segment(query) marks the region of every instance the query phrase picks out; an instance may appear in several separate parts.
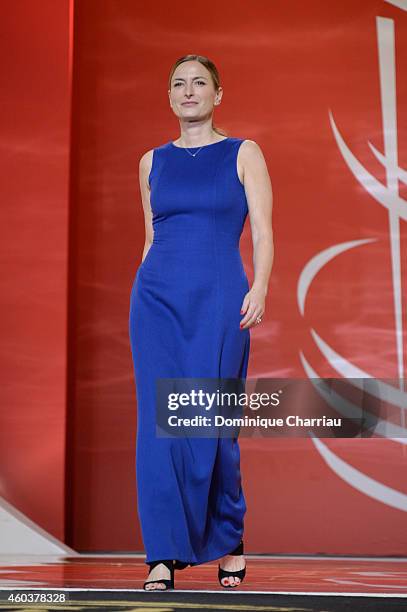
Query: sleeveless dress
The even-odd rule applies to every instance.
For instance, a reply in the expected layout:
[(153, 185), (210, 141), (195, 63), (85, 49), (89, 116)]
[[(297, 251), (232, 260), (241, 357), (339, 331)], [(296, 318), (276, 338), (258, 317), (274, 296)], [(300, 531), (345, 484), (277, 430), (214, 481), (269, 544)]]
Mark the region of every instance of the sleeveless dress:
[[(129, 333), (136, 386), (137, 406), (136, 466), (138, 510), (147, 563), (161, 559), (175, 559), (183, 567), (219, 559), (237, 547), (243, 535), (246, 506), (241, 480), (239, 444), (237, 438), (174, 438), (156, 437), (155, 378), (211, 377), (246, 378), (250, 346), (250, 329), (240, 329), (242, 301), (249, 288), (239, 249), (239, 241), (248, 211), (245, 191), (237, 172), (237, 154), (243, 139), (229, 137), (204, 146), (195, 157), (171, 141), (154, 149), (149, 182), (154, 234), (153, 242), (135, 277), (130, 296)], [(193, 154), (201, 147), (188, 148)]]

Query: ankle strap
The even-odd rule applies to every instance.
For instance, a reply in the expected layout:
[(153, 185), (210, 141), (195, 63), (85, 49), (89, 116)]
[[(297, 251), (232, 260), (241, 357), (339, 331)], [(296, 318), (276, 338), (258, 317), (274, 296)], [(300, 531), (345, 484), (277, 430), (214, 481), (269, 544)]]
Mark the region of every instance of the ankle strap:
[(243, 542), (243, 540), (241, 540), (241, 541), (237, 547), (231, 552), (230, 551), (229, 555), (238, 556), (243, 554), (244, 547)]
[(150, 569), (150, 571), (155, 567), (160, 564), (164, 564), (170, 571), (172, 569), (174, 565), (174, 561), (172, 559), (170, 560), (158, 560), (151, 562), (146, 563), (149, 565)]

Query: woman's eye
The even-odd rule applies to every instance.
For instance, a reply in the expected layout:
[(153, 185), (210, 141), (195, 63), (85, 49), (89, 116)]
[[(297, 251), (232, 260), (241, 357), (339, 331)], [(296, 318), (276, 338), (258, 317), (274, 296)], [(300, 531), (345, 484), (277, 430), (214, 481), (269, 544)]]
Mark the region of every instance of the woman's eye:
[[(207, 83), (203, 81), (196, 81), (196, 83), (203, 85), (204, 85)], [(176, 82), (175, 84), (174, 82), (174, 87), (177, 87), (183, 83), (180, 82)]]

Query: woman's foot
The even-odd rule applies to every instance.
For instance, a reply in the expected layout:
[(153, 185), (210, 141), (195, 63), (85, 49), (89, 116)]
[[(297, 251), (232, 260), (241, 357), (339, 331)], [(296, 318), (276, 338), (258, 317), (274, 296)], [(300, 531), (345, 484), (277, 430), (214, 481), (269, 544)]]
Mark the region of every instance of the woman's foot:
[[(219, 564), (221, 569), (232, 572), (236, 571), (243, 570), (246, 566), (244, 555), (225, 555), (221, 560)], [(240, 584), (241, 580), (238, 576), (229, 576), (220, 579), (223, 586), (236, 586)]]
[(150, 584), (145, 584), (145, 590), (155, 590), (159, 589), (162, 590), (166, 590), (167, 586), (159, 580), (171, 580), (171, 573), (168, 567), (164, 564), (160, 563), (153, 568), (150, 572), (145, 582), (152, 581), (157, 581)]

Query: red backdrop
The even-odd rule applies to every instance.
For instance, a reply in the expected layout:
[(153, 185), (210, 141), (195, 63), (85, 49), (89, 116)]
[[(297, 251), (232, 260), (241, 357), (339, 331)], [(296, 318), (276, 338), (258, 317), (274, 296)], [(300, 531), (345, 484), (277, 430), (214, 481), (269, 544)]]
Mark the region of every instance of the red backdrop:
[(0, 317), (1, 350), (0, 355), (0, 495), (58, 538), (64, 538), (67, 339), (67, 288), (71, 85), (70, 57), (72, 33), (69, 0), (32, 2), (27, 0), (1, 3), (0, 47), (1, 69), (0, 230), (1, 282)]
[[(275, 259), (263, 325), (253, 330), (249, 376), (306, 377), (309, 366), (320, 376), (361, 375), (395, 379), (405, 369), (406, 289), (406, 177), (396, 167), (407, 169), (407, 32), (407, 5), (375, 0), (330, 2), (222, 1), (185, 11), (184, 2), (136, 3), (130, 0), (89, 0), (75, 3), (69, 248), (63, 251), (67, 217), (52, 217), (51, 232), (62, 235), (59, 247), (69, 258), (68, 374), (68, 416), (67, 543), (79, 550), (142, 550), (135, 485), (136, 398), (127, 328), (130, 289), (142, 255), (144, 226), (138, 183), (138, 160), (146, 150), (178, 137), (179, 126), (168, 104), (167, 79), (171, 65), (181, 54), (198, 53), (209, 56), (220, 70), (224, 96), (214, 121), (231, 136), (253, 139), (261, 146), (269, 166), (274, 194)], [(262, 439), (241, 439), (242, 475), (248, 508), (245, 537), (248, 553), (407, 554), (407, 487), (405, 477), (407, 452), (404, 440)], [(253, 278), (250, 228), (246, 222), (242, 252), (249, 279)], [(38, 421), (38, 404), (25, 395), (28, 413), (19, 415), (19, 427), (26, 427), (32, 416)], [(9, 408), (18, 405), (20, 377), (13, 363)], [(13, 487), (23, 468), (19, 466), (3, 480), (8, 500), (13, 501)], [(6, 209), (25, 221), (25, 210), (11, 191)], [(5, 334), (21, 347), (28, 341), (17, 325)], [(41, 283), (53, 283), (49, 269), (34, 261)], [(43, 499), (42, 526), (58, 533), (47, 514), (48, 500)], [(402, 318), (395, 318), (397, 280), (401, 281)], [(37, 355), (36, 367), (53, 367), (51, 354)], [(48, 469), (57, 478), (61, 465), (48, 458)], [(39, 465), (32, 477), (45, 493)], [(40, 222), (32, 229), (37, 240), (44, 236)], [(36, 328), (43, 336), (48, 322), (44, 316)], [(65, 314), (63, 304), (52, 303), (62, 321)], [(48, 178), (55, 182), (54, 164), (48, 163)], [(48, 444), (63, 447), (62, 441), (50, 436)], [(34, 282), (26, 279), (24, 289), (32, 294)], [(50, 297), (37, 310), (48, 313)], [(13, 305), (27, 303), (14, 292)], [(22, 168), (16, 165), (10, 176), (17, 177)], [(14, 226), (13, 243), (21, 238)], [(395, 256), (400, 236), (400, 258)], [(68, 280), (62, 271), (58, 283)], [(18, 20), (13, 27), (20, 36)]]

